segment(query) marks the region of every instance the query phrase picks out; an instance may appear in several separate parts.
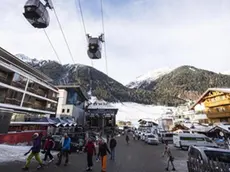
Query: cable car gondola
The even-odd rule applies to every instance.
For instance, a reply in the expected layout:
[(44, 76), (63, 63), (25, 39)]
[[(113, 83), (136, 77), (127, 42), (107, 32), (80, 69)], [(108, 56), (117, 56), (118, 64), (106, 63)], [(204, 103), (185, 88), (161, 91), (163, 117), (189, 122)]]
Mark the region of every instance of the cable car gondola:
[(51, 9), (53, 9), (53, 6), (51, 0), (45, 0), (46, 4), (45, 5), (39, 0), (28, 0), (25, 5), (24, 8), (24, 12), (23, 14), (24, 16), (31, 25), (36, 28), (45, 28), (49, 26), (50, 20), (49, 14), (47, 9), (46, 9), (47, 7)]
[(90, 59), (101, 59), (101, 49), (102, 45), (101, 45), (104, 41), (103, 34), (97, 38), (98, 37), (92, 37), (88, 35), (90, 34), (87, 34), (88, 42), (88, 49), (87, 53)]

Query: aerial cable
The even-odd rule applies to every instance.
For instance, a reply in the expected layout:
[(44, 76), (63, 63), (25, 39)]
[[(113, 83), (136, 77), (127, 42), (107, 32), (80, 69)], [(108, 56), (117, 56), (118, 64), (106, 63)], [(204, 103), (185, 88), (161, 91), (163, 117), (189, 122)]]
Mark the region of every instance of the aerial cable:
[(57, 58), (59, 63), (62, 64), (57, 52), (54, 47), (45, 29), (43, 29), (44, 32), (53, 50), (56, 56), (56, 58)]
[(53, 6), (54, 13), (58, 23), (60, 29), (64, 39), (66, 45), (72, 60), (75, 65), (75, 61), (73, 57), (72, 53), (70, 49), (70, 47), (67, 41), (67, 39), (64, 33), (61, 23), (59, 19), (56, 11), (54, 7)]
[[(102, 26), (104, 37), (104, 41), (105, 39), (105, 32), (104, 17), (104, 11), (103, 0), (100, 0), (101, 4), (101, 12), (102, 22)], [(108, 76), (108, 66), (107, 57), (106, 44), (106, 40), (104, 43), (104, 53), (105, 59), (106, 69), (106, 73)]]
[[(81, 17), (82, 24), (84, 32), (85, 35), (84, 35), (86, 39), (86, 42), (88, 42), (86, 35), (87, 35), (86, 27), (84, 19), (83, 10), (82, 9), (81, 0), (78, 0), (78, 4), (79, 10)], [(91, 66), (94, 67), (93, 61), (91, 58)], [(76, 7), (77, 5), (77, 0), (75, 1)]]

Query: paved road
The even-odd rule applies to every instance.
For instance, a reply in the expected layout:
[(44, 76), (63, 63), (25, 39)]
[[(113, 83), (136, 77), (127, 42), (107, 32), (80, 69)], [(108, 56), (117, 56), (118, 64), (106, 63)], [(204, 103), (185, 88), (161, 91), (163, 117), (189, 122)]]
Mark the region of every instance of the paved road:
[[(165, 159), (161, 157), (163, 149), (163, 145), (154, 146), (152, 145), (148, 145), (141, 141), (131, 141), (130, 145), (126, 145), (124, 137), (117, 138), (118, 142), (116, 153), (116, 158), (115, 162), (108, 160), (107, 171), (110, 172), (154, 172), (152, 171), (160, 172), (164, 172), (165, 167), (166, 163)], [(71, 154), (69, 166), (65, 167), (62, 164), (60, 167), (56, 167), (54, 164), (50, 164), (50, 166), (40, 171), (49, 172), (64, 172), (85, 171), (86, 165), (86, 154)], [(172, 152), (175, 157), (175, 166), (178, 172), (187, 172), (186, 162), (186, 158), (187, 152), (178, 150), (172, 147)], [(8, 163), (0, 164), (0, 171), (9, 172), (11, 171), (16, 172), (21, 171), (21, 167), (23, 166), (24, 162), (12, 162)], [(93, 171), (100, 172), (100, 162), (95, 162)], [(37, 163), (33, 162), (30, 169), (31, 172), (36, 171), (36, 167)]]

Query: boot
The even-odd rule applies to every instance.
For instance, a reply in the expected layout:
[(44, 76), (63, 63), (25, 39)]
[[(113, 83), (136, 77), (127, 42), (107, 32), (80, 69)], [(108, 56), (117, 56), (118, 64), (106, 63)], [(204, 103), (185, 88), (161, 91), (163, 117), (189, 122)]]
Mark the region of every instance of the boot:
[(30, 169), (27, 167), (23, 167), (22, 170), (27, 171)]

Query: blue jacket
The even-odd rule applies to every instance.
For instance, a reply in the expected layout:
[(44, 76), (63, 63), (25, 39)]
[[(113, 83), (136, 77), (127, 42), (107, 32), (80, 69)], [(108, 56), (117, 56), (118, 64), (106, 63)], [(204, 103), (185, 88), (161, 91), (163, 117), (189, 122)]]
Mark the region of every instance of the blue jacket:
[(68, 138), (66, 138), (65, 137), (63, 146), (62, 150), (70, 150), (70, 146), (71, 140), (68, 136)]
[(32, 152), (35, 153), (39, 153), (41, 148), (41, 138), (39, 137), (33, 140), (33, 147), (31, 149)]

